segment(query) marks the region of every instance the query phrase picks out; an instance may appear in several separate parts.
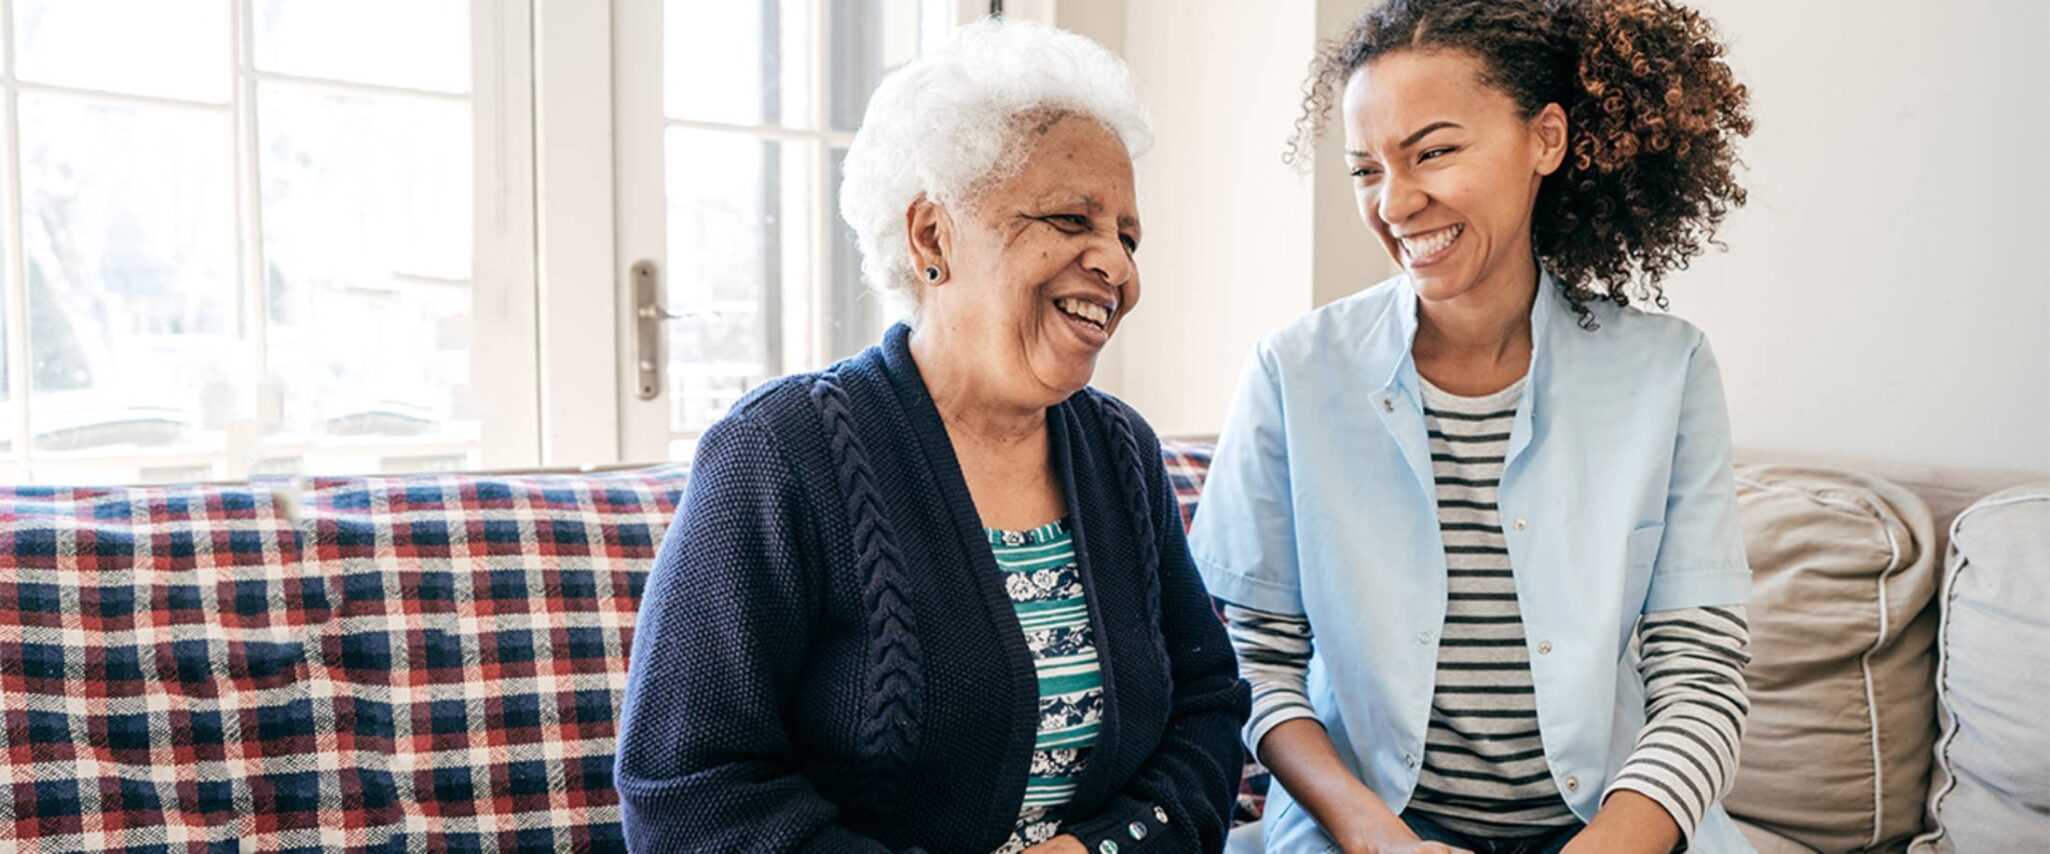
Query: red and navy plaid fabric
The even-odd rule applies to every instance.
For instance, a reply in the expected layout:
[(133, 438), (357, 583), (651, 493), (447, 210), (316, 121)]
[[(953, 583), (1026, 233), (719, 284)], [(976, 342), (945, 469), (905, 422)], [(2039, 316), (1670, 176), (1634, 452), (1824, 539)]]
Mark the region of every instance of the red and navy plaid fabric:
[[(0, 487), (0, 848), (51, 851), (622, 850), (612, 770), (616, 719), (640, 593), (687, 476), (685, 466), (665, 466), (625, 472), (570, 476), (431, 476), (317, 479), (298, 485), (121, 489)], [(1208, 443), (1167, 442), (1162, 453), (1188, 522), (1210, 461)], [(1257, 818), (1266, 773), (1250, 763), (1238, 818)]]
[(429, 477), (315, 480), (288, 502), (266, 488), (0, 489), (0, 702), (6, 779), (0, 782), (0, 844), (41, 850), (622, 850), (611, 774), (616, 716), (641, 586), (685, 481), (683, 467), (663, 467), (626, 473), (568, 477)]
[(1185, 528), (1191, 524), (1212, 459), (1214, 444), (1207, 441), (1164, 439), (1161, 441), (1163, 461), (1170, 483), (1175, 491)]

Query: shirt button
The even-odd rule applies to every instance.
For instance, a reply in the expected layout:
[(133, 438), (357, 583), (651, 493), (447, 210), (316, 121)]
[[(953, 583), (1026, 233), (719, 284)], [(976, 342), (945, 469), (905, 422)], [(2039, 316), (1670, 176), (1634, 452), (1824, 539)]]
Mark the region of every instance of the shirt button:
[(1391, 398), (1383, 398), (1382, 405), (1384, 412), (1394, 412), (1394, 405)]
[(1115, 841), (1106, 839), (1100, 842), (1097, 850), (1102, 854), (1118, 854), (1119, 847)]
[(1410, 768), (1415, 768), (1417, 764), (1416, 757), (1412, 754), (1406, 753), (1403, 758), (1406, 766)]
[(1135, 821), (1128, 825), (1128, 832), (1132, 839), (1136, 841), (1145, 839), (1147, 832), (1147, 828), (1142, 824)]
[(1157, 805), (1153, 807), (1153, 815), (1160, 824), (1165, 825), (1169, 824), (1169, 815), (1163, 807)]
[(1566, 788), (1570, 791), (1577, 791), (1578, 787), (1577, 777), (1573, 776), (1568, 776), (1565, 781)]
[(1513, 526), (1515, 530), (1522, 531), (1526, 529), (1527, 525), (1527, 519), (1520, 517), (1514, 520)]
[(1541, 656), (1549, 653), (1552, 648), (1552, 644), (1548, 641), (1541, 641), (1537, 646), (1537, 650)]
[(1429, 645), (1431, 641), (1431, 632), (1420, 632), (1417, 636), (1416, 640), (1419, 645)]

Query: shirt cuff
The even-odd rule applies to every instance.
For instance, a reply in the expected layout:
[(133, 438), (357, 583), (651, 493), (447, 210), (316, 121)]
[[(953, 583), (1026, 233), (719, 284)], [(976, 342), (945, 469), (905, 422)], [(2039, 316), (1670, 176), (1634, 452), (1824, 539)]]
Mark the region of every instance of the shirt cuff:
[(1200, 557), (1194, 557), (1208, 592), (1213, 599), (1252, 609), (1285, 616), (1301, 617), (1305, 615), (1300, 589), (1292, 584), (1284, 584), (1246, 575)]
[(1644, 613), (1699, 607), (1742, 605), (1749, 600), (1753, 573), (1746, 567), (1729, 569), (1668, 571), (1654, 574), (1643, 609)]

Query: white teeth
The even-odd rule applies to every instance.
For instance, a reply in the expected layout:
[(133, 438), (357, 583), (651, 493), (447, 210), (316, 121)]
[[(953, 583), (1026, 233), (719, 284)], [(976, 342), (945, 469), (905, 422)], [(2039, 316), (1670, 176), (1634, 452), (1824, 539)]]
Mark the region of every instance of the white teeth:
[(1110, 315), (1110, 309), (1097, 304), (1073, 298), (1063, 298), (1056, 301), (1056, 306), (1067, 313), (1089, 321), (1100, 327), (1106, 326)]
[(1405, 250), (1412, 259), (1428, 257), (1445, 248), (1463, 232), (1463, 225), (1433, 231), (1429, 236), (1420, 239), (1402, 238), (1401, 242)]

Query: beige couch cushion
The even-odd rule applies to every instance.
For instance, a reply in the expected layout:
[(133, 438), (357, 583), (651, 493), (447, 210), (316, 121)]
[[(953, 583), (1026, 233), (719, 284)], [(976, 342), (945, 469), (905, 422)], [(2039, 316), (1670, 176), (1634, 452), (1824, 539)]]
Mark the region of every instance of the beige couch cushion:
[(2042, 851), (2050, 848), (2050, 728), (2043, 723), (2050, 710), (2050, 483), (2022, 487), (1990, 496), (1959, 515), (1955, 523), (1943, 586), (1938, 685), (1943, 732), (1935, 750), (1936, 774), (1929, 803), (1936, 830), (1915, 843), (1915, 851)]
[(1741, 820), (1734, 822), (1743, 836), (1753, 847), (1758, 854), (1819, 854), (1813, 848)]
[(1750, 609), (1753, 663), (1747, 672), (1753, 703), (1735, 787), (1724, 803), (1732, 815), (1779, 836), (1820, 851), (1898, 850), (1921, 831), (1935, 721), (1933, 686), (1935, 610), (1929, 607), (1938, 585), (1938, 563), (1923, 545), (1935, 541), (1929, 510), (1917, 496), (1887, 481), (1846, 470), (1788, 466), (1745, 466), (1738, 469), (1738, 498), (1755, 582)]

